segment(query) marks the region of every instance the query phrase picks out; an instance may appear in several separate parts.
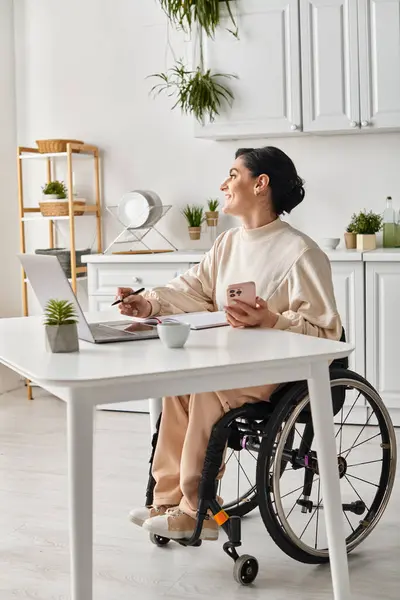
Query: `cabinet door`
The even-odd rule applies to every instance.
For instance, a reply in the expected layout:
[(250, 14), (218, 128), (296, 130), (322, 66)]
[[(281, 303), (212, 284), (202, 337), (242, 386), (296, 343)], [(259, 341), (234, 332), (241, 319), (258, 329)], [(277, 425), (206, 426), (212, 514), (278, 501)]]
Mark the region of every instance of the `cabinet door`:
[(360, 88), (361, 122), (363, 128), (393, 128), (400, 127), (400, 0), (359, 0), (359, 35), (360, 57)]
[[(346, 340), (350, 343), (355, 345), (355, 350), (349, 357), (349, 368), (364, 376), (365, 372), (365, 359), (364, 350), (365, 346), (364, 293), (364, 267), (362, 261), (358, 262), (332, 262), (332, 275), (336, 300), (339, 312), (346, 335)], [(364, 423), (367, 416), (367, 409), (363, 399), (358, 399), (353, 392), (347, 391), (345, 405), (352, 408), (348, 415), (346, 422), (351, 423)], [(339, 414), (339, 418), (344, 416)]]
[(356, 0), (300, 0), (300, 10), (302, 61), (303, 116), (303, 129), (308, 132), (339, 131), (358, 130), (360, 120), (359, 97), (357, 4)]
[(350, 343), (355, 345), (355, 351), (349, 356), (349, 365), (351, 369), (364, 376), (365, 372), (365, 367), (364, 348), (365, 342), (364, 319), (364, 282), (363, 262), (332, 262), (332, 275), (335, 294), (338, 309), (346, 335), (346, 340)]
[(399, 357), (400, 321), (398, 317), (398, 311), (400, 304), (400, 263), (394, 262), (390, 263), (370, 262), (366, 266), (366, 377), (377, 390), (390, 410), (400, 412), (400, 378)]
[[(236, 97), (231, 109), (227, 107), (215, 120), (196, 127), (196, 137), (206, 137), (216, 139), (234, 139), (242, 137), (259, 137), (301, 131), (300, 58), (298, 16), (298, 0), (239, 0), (236, 4), (232, 2), (232, 9), (237, 18), (240, 40), (236, 39), (226, 28), (232, 28), (226, 9), (222, 4), (223, 21), (213, 40), (207, 38), (203, 38), (205, 68), (210, 68), (213, 72), (236, 74), (238, 79), (225, 80)], [(198, 65), (199, 55), (197, 51), (195, 60)]]

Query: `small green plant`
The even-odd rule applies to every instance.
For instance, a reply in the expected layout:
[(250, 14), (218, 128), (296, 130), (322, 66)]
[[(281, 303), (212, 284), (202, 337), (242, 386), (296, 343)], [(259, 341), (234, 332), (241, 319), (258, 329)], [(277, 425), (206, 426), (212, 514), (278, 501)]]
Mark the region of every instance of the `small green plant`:
[(78, 317), (73, 303), (66, 300), (49, 299), (44, 311), (45, 319), (45, 325), (54, 326), (74, 324), (78, 322)]
[(353, 214), (350, 222), (346, 228), (346, 232), (349, 233), (356, 233), (355, 228), (355, 221), (357, 217), (357, 215), (355, 214)]
[(218, 199), (216, 199), (210, 198), (207, 202), (209, 211), (212, 212), (216, 212), (220, 204)]
[(350, 226), (352, 230), (351, 232), (362, 235), (368, 235), (374, 234), (378, 232), (382, 229), (382, 225), (383, 221), (382, 216), (378, 214), (371, 211), (367, 212), (364, 210), (357, 214), (353, 214), (350, 224), (347, 229), (348, 232)]
[(155, 96), (165, 91), (168, 96), (172, 96), (176, 93), (177, 99), (171, 110), (179, 106), (184, 114), (193, 114), (200, 124), (208, 117), (211, 122), (216, 118), (224, 101), (231, 107), (234, 97), (231, 91), (221, 83), (221, 78), (236, 78), (234, 74), (211, 73), (210, 69), (204, 71), (200, 66), (194, 71), (189, 70), (180, 59), (178, 60), (173, 68), (169, 68), (167, 72), (154, 74), (149, 76), (160, 79), (162, 82), (154, 86), (149, 92)]
[(48, 183), (42, 187), (43, 194), (48, 195), (57, 195), (61, 199), (66, 199), (68, 191), (66, 185), (61, 181), (56, 180)]
[(196, 205), (187, 205), (182, 212), (183, 215), (186, 219), (189, 227), (201, 227), (201, 226), (205, 219), (204, 214), (203, 207)]

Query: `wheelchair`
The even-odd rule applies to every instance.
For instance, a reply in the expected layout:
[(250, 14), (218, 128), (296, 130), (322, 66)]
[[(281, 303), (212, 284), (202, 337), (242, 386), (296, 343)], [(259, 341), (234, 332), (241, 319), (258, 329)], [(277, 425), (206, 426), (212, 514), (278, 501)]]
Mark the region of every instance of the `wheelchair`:
[[(199, 490), (199, 499), (196, 528), (191, 538), (178, 541), (182, 546), (201, 546), (200, 538), (203, 522), (210, 512), (228, 536), (222, 550), (234, 560), (233, 578), (241, 585), (250, 585), (258, 574), (258, 563), (255, 557), (248, 555), (239, 556), (237, 549), (241, 544), (241, 519), (258, 507), (266, 529), (280, 549), (295, 560), (310, 564), (321, 564), (329, 561), (319, 474), (317, 453), (314, 447), (314, 432), (309, 401), (307, 381), (281, 384), (271, 396), (270, 401), (244, 405), (227, 413), (214, 425), (207, 449)], [(392, 491), (396, 469), (396, 436), (389, 414), (380, 396), (365, 378), (350, 370), (347, 358), (333, 361), (330, 367), (330, 377), (337, 449), (337, 461), (341, 487), (343, 520), (345, 526), (347, 551), (351, 552), (370, 534), (384, 513)], [(152, 505), (154, 484), (150, 466), (149, 480), (146, 492), (146, 506)], [(218, 482), (218, 475), (224, 456), (227, 471), (232, 464), (231, 473)], [(151, 533), (150, 540), (158, 546), (169, 544), (169, 539)], [(221, 507), (217, 500), (222, 494), (226, 480), (228, 484), (228, 500)], [(158, 426), (153, 441), (152, 461), (157, 441)]]

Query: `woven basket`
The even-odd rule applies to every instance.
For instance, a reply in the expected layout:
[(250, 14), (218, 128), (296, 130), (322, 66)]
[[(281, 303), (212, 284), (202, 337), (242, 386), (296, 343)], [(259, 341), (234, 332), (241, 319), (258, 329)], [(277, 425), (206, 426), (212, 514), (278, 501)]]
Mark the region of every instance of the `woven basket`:
[[(84, 144), (84, 142), (77, 140), (55, 139), (49, 139), (47, 140), (37, 140), (36, 142), (38, 146), (39, 153), (53, 153), (66, 152), (67, 148), (67, 143)], [(74, 150), (74, 152), (79, 152), (79, 150)]]
[[(52, 249), (36, 249), (34, 254), (45, 255), (56, 255), (67, 277), (71, 279), (71, 261), (70, 250), (65, 248), (54, 248)], [(85, 249), (75, 251), (76, 261), (76, 267), (83, 267), (81, 259), (83, 255), (91, 254), (91, 248), (87, 248)], [(77, 273), (77, 277), (84, 277), (87, 273)]]
[[(43, 202), (39, 202), (40, 210), (42, 215), (46, 217), (54, 217), (69, 216), (69, 204), (67, 200), (59, 200), (49, 201)], [(86, 202), (85, 201), (75, 200), (73, 205), (78, 205), (85, 206)], [(85, 211), (75, 210), (74, 213), (75, 216), (82, 216)]]

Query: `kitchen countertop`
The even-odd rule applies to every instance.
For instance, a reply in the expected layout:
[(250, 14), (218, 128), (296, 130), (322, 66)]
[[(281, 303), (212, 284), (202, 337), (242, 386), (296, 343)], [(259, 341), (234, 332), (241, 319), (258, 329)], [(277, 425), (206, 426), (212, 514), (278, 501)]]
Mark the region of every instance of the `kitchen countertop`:
[[(172, 252), (157, 254), (96, 254), (86, 255), (82, 257), (82, 262), (93, 263), (111, 264), (132, 263), (195, 263), (200, 261), (207, 250), (181, 250)], [(363, 261), (363, 253), (356, 250), (348, 250), (340, 248), (336, 250), (324, 250), (331, 262), (336, 261)]]
[(363, 262), (400, 262), (400, 248), (377, 248), (376, 250), (364, 252), (363, 257)]

